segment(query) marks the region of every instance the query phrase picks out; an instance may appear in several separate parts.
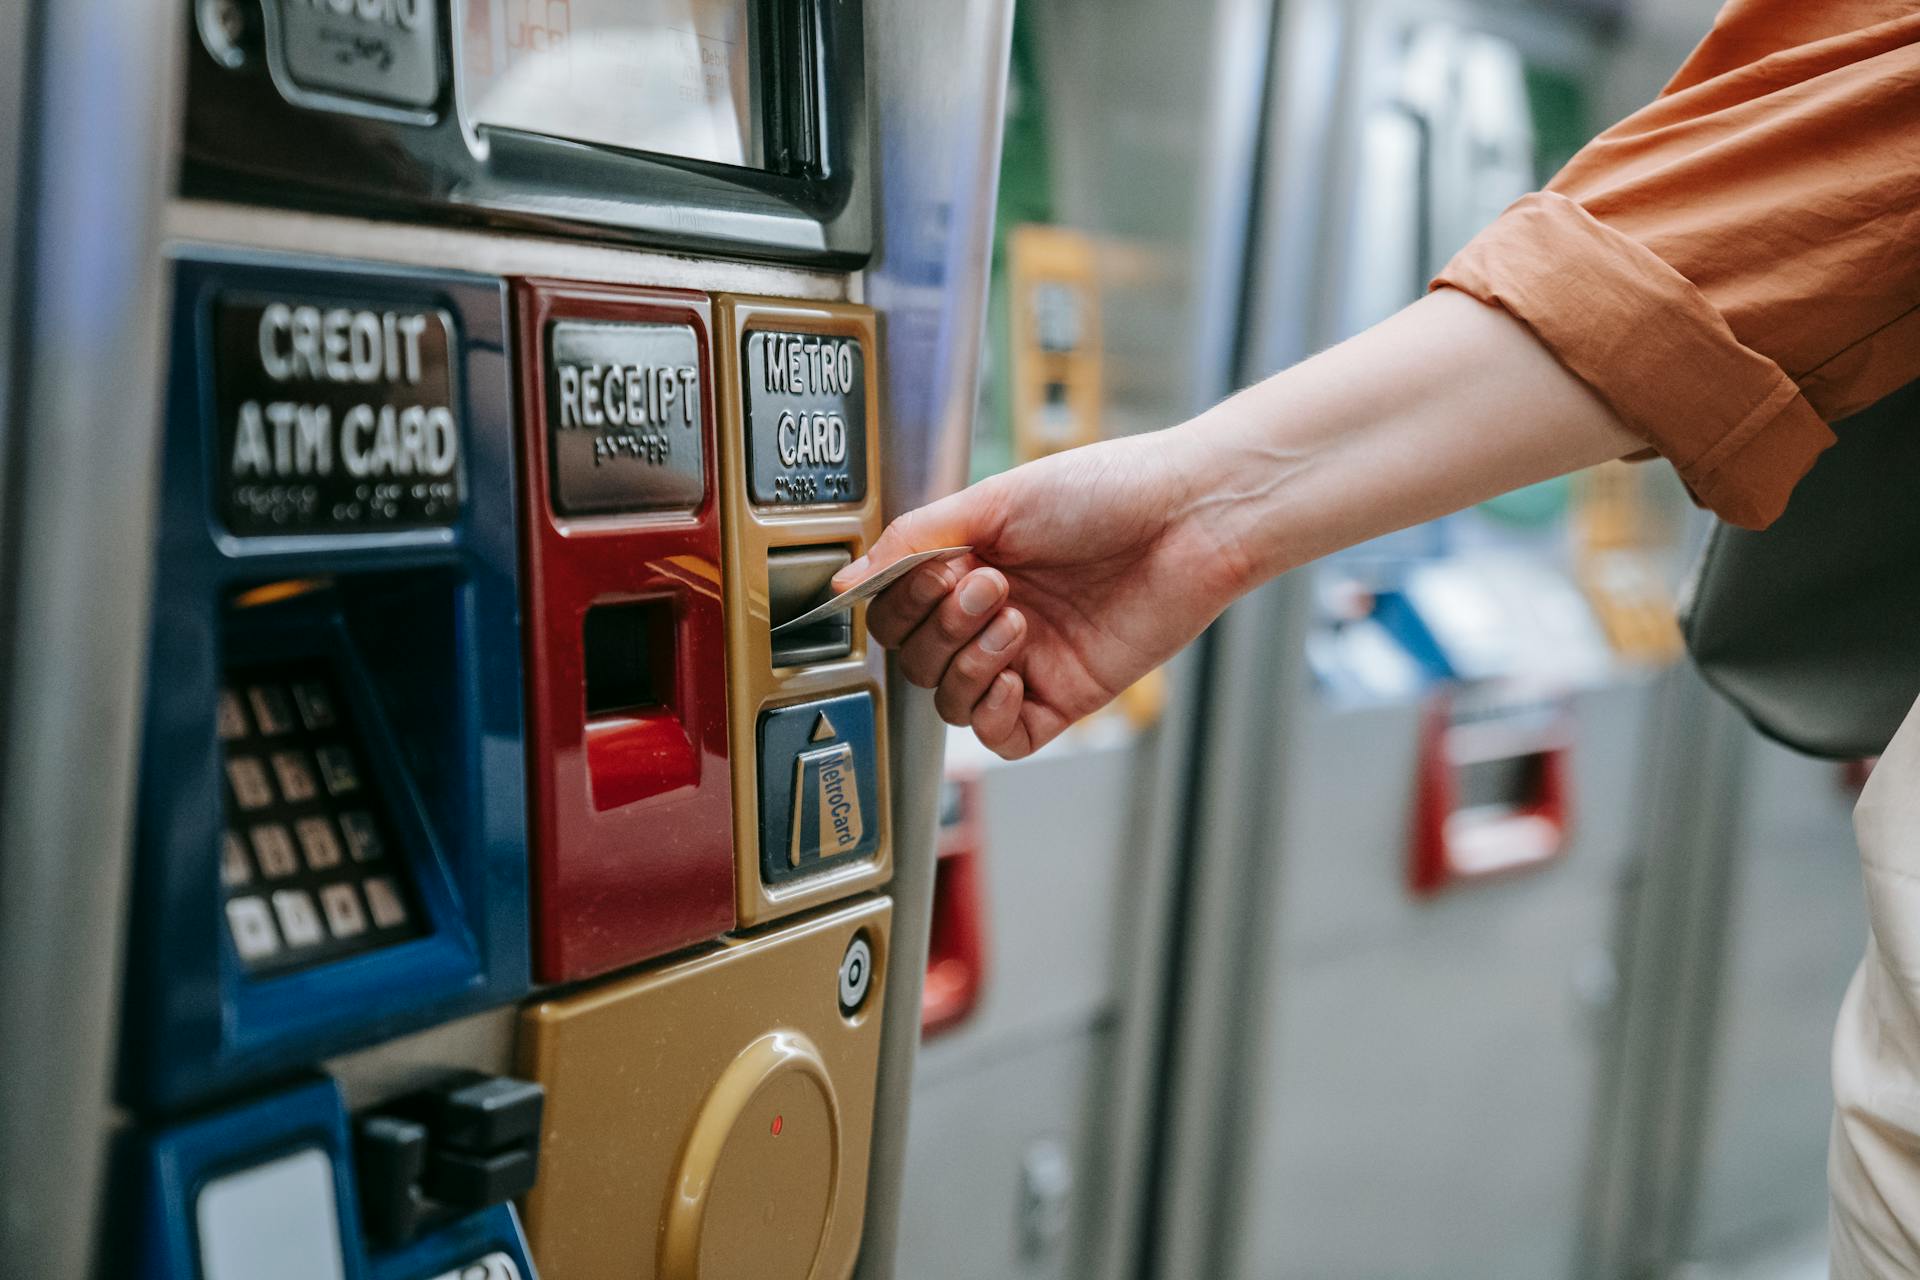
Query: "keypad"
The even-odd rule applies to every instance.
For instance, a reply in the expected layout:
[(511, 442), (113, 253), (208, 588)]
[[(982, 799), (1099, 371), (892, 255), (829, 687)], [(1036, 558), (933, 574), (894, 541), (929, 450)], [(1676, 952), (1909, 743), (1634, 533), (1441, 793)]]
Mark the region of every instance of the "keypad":
[(228, 929), (238, 958), (251, 974), (277, 973), (418, 936), (425, 924), (401, 862), (378, 783), (335, 675), (322, 663), (275, 668), (257, 667), (231, 670), (217, 702), (217, 726), (225, 757), (227, 820), (222, 836), (220, 870)]

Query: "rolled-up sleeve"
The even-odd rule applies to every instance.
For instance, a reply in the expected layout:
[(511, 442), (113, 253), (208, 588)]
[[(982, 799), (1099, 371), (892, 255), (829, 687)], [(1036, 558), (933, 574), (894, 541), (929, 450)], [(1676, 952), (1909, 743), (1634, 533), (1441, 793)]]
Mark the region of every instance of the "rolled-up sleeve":
[(1543, 191), (1522, 199), (1462, 251), (1435, 280), (1512, 313), (1678, 471), (1703, 503), (1732, 523), (1761, 528), (1781, 512), (1794, 485), (1835, 437), (1827, 425), (1920, 377), (1920, 8), (1911, 3), (1736, 0), (1659, 99), (1590, 143)]

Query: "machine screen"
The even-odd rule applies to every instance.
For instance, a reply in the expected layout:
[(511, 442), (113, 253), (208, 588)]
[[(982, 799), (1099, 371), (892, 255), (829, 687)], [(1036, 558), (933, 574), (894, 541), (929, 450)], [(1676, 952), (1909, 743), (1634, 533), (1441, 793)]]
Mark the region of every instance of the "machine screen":
[(228, 819), (222, 835), (221, 873), (228, 927), (237, 956), (249, 973), (277, 972), (419, 935), (419, 918), (363, 747), (356, 738), (338, 681), (322, 662), (231, 670), (219, 696), (218, 722), (227, 782)]
[(764, 166), (755, 62), (750, 51), (750, 0), (465, 0), (459, 6), (457, 85), (461, 116), (469, 128), (502, 127), (569, 140), (745, 167)]

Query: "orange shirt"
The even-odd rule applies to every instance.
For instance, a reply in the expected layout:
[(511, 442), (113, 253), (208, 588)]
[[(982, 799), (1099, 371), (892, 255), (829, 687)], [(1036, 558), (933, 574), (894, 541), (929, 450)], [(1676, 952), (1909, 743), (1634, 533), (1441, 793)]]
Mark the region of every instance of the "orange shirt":
[(1835, 438), (1828, 425), (1920, 377), (1920, 3), (1885, 0), (1731, 0), (1708, 35), (1656, 101), (1593, 140), (1543, 191), (1523, 198), (1461, 252), (1435, 280), (1514, 314), (1680, 472), (1700, 500), (1728, 522), (1760, 528), (1780, 514), (1795, 483)]

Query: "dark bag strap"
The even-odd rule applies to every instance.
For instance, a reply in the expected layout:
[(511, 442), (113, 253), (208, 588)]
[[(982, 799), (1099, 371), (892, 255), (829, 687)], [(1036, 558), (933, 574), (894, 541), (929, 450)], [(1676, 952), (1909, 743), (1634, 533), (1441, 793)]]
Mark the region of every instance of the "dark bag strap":
[(1881, 753), (1920, 694), (1920, 381), (1836, 425), (1837, 440), (1798, 487), (1785, 514), (1764, 532), (1716, 526), (1682, 595), (1681, 622), (1689, 649), (1709, 683), (1736, 704), (1764, 734), (1805, 753), (1832, 758), (1857, 758)]

